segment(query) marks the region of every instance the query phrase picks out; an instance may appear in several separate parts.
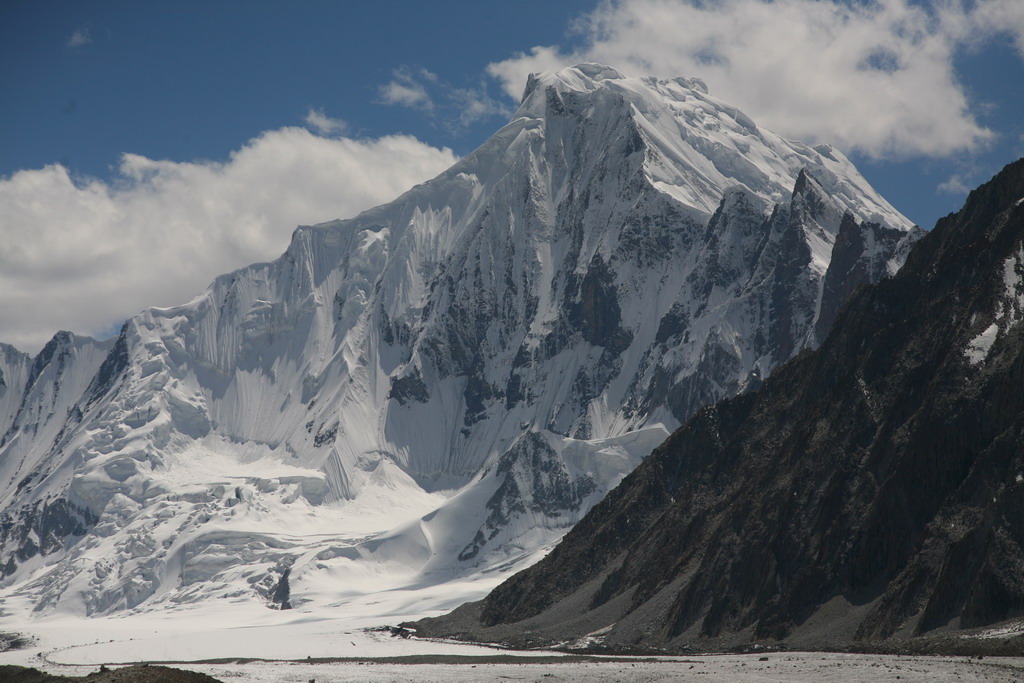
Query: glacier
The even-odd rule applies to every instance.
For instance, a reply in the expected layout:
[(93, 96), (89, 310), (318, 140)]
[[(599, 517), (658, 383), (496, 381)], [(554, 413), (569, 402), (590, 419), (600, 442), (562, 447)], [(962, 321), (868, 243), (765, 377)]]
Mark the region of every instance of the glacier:
[(116, 339), (100, 342), (61, 331), (35, 358), (0, 345), (0, 595), (26, 613), (87, 615), (185, 610), (212, 599), (303, 609), (337, 607), (384, 590), (450, 586), (417, 604), (421, 612), (450, 608), (453, 599), (477, 598), (513, 570), (534, 562), (676, 427), (705, 405), (757, 386), (779, 365), (823, 339), (839, 309), (856, 286), (894, 274), (922, 232), (885, 201), (836, 148), (784, 140), (712, 95), (699, 79), (628, 78), (604, 65), (585, 64), (531, 77), (511, 122), (441, 175), (355, 218), (299, 227), (282, 257), (222, 275), (190, 302), (172, 308), (150, 308), (127, 320)]

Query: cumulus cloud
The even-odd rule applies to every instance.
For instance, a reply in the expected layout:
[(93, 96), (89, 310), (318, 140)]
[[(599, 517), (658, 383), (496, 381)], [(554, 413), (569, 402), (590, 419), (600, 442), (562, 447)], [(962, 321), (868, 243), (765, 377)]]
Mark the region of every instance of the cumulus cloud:
[(112, 182), (73, 177), (59, 164), (0, 178), (0, 300), (0, 340), (34, 353), (59, 328), (96, 335), (148, 305), (171, 305), (186, 302), (217, 275), (249, 263), (274, 258), (286, 248), (293, 227), (352, 215), (385, 201), (444, 170), (456, 160), (451, 150), (434, 148), (406, 135), (367, 140), (320, 137), (303, 128), (289, 128), (266, 132), (233, 153), (226, 162), (187, 163), (155, 160), (133, 154), (124, 154)]
[(83, 26), (74, 31), (67, 41), (67, 46), (70, 48), (78, 48), (91, 42), (91, 37), (89, 29), (87, 26)]
[(304, 120), (306, 124), (317, 132), (322, 135), (334, 135), (343, 134), (348, 128), (348, 124), (343, 120), (327, 116), (324, 112), (322, 108), (314, 110), (310, 108)]
[(422, 81), (427, 81), (433, 83), (437, 82), (437, 76), (428, 70), (421, 68), (415, 69), (403, 66), (392, 71), (392, 80), (379, 88), (380, 99), (384, 104), (395, 105), (431, 111), (434, 107), (434, 103)]
[(981, 148), (993, 140), (994, 133), (979, 123), (955, 70), (954, 57), (962, 50), (978, 46), (994, 34), (1009, 33), (1024, 57), (1024, 3), (1019, 0), (934, 0), (929, 5), (913, 0), (866, 0), (621, 0), (606, 2), (577, 22), (575, 29), (582, 37), (582, 49), (566, 53), (553, 46), (540, 46), (487, 68), (511, 97), (519, 98), (528, 74), (590, 60), (611, 64), (632, 75), (650, 74), (659, 76), (694, 75), (705, 80), (715, 96), (742, 108), (764, 126), (789, 137), (831, 143), (878, 158), (898, 158), (918, 155), (940, 157)]

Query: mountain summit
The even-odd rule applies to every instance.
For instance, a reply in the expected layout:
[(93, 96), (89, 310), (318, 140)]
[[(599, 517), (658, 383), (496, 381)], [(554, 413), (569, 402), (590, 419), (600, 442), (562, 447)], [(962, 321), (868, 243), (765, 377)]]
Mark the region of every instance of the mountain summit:
[(59, 608), (92, 614), (185, 603), (216, 595), (315, 603), (324, 576), (345, 577), (350, 590), (369, 569), (415, 585), (536, 559), (667, 435), (702, 406), (757, 386), (781, 363), (821, 339), (850, 291), (897, 271), (920, 232), (880, 197), (836, 149), (786, 141), (712, 96), (698, 79), (627, 79), (609, 67), (586, 64), (530, 78), (520, 107), (509, 123), (445, 173), (353, 219), (298, 228), (281, 258), (221, 276), (192, 302), (174, 308), (151, 308), (128, 320), (113, 344), (60, 338), (34, 359), (5, 351), (0, 406), (6, 429), (0, 448), (0, 562), (5, 580), (40, 610)]

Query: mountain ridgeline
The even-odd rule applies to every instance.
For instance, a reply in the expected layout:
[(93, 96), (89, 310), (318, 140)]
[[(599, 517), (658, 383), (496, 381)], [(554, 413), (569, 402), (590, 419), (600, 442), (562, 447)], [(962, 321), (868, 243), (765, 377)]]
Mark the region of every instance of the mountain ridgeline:
[[(1024, 616), (1024, 312), (1024, 163), (1021, 159), (972, 193), (961, 211), (945, 218), (915, 246), (898, 275), (856, 291), (820, 348), (782, 366), (758, 390), (703, 409), (678, 430), (582, 520), (543, 561), (507, 580), (482, 601), (420, 626), (425, 633), (547, 644), (583, 638), (614, 648), (719, 648), (781, 643), (793, 647), (875, 647), (894, 642), (935, 642), (945, 633), (949, 650), (968, 647), (956, 631), (980, 628)], [(1018, 632), (972, 641), (1019, 654), (1024, 644)]]
[[(4, 347), (0, 364), (0, 563), (5, 587), (17, 587), (39, 611), (58, 608), (93, 614), (187, 602), (214, 595), (271, 600), (287, 571), (290, 605), (302, 605), (325, 572), (344, 573), (360, 563), (450, 577), (526, 561), (559, 538), (675, 428), (708, 403), (754, 388), (800, 350), (816, 346), (855, 287), (896, 273), (921, 232), (883, 200), (835, 148), (785, 141), (718, 99), (697, 79), (628, 79), (609, 67), (585, 64), (529, 79), (519, 110), (505, 127), (443, 174), (356, 218), (298, 228), (282, 257), (222, 276), (192, 301), (177, 307), (148, 309), (128, 320), (116, 340), (97, 342), (61, 332), (35, 359)], [(383, 529), (369, 524), (407, 509), (409, 523)]]

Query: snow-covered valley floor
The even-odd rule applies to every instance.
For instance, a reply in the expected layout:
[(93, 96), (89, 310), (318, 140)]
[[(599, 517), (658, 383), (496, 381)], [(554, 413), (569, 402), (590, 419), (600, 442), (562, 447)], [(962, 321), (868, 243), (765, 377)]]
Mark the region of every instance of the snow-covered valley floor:
[[(895, 681), (917, 683), (940, 681), (1024, 681), (1024, 658), (994, 657), (985, 658), (791, 652), (766, 654), (730, 654), (629, 660), (609, 659), (530, 661), (527, 655), (540, 653), (508, 652), (448, 643), (427, 643), (395, 639), (389, 642), (371, 641), (354, 636), (365, 660), (310, 664), (303, 660), (287, 661), (241, 661), (225, 664), (179, 664), (174, 667), (204, 673), (227, 683), (234, 681), (317, 683), (351, 681), (588, 681), (696, 681), (761, 683), (771, 681)], [(19, 664), (66, 676), (85, 676), (99, 669), (97, 664), (70, 664), (71, 660), (97, 658), (100, 652), (141, 651), (138, 641), (116, 641), (99, 646), (62, 649), (40, 657), (11, 652), (0, 654), (0, 664)], [(467, 657), (458, 664), (399, 664), (373, 657), (406, 655), (427, 652), (459, 652)], [(523, 665), (487, 659), (499, 653), (523, 657)], [(159, 650), (167, 652), (189, 640), (179, 637), (162, 644)], [(323, 638), (312, 638), (307, 644), (313, 645), (330, 640), (325, 633)], [(292, 640), (294, 636), (278, 631), (278, 636)], [(262, 642), (266, 633), (256, 636), (253, 642)], [(334, 634), (341, 640), (354, 634)]]
[[(199, 604), (187, 613), (149, 614), (87, 619), (60, 617), (34, 620), (19, 630), (35, 640), (26, 648), (0, 653), (0, 663), (35, 667), (56, 675), (85, 676), (105, 664), (157, 661), (168, 663), (207, 660), (266, 660), (171, 664), (176, 667), (202, 672), (224, 681), (308, 682), (351, 681), (481, 681), (497, 680), (562, 681), (840, 681), (1024, 681), (1024, 658), (921, 657), (824, 653), (785, 653), (673, 657), (660, 659), (559, 661), (567, 656), (557, 652), (509, 651), (455, 642), (406, 639), (367, 629), (399, 619), (375, 618), (365, 611), (375, 606), (383, 612), (401, 603), (401, 597), (380, 595), (375, 604), (355, 604), (334, 614), (269, 610), (260, 606)], [(522, 658), (523, 664), (495, 660), (497, 656)], [(5, 618), (0, 628), (12, 632), (18, 626)], [(332, 662), (306, 662), (310, 659), (352, 659)], [(437, 663), (441, 655), (459, 663)], [(396, 657), (408, 658), (402, 664), (384, 659)]]
[(324, 682), (361, 681), (408, 681), (425, 683), (429, 681), (559, 681), (604, 682), (633, 681), (643, 683), (671, 681), (696, 681), (718, 683), (755, 683), (791, 681), (895, 681), (917, 683), (948, 681), (1019, 681), (1024, 679), (1024, 660), (987, 659), (982, 661), (963, 658), (905, 657), (804, 653), (769, 655), (767, 661), (761, 661), (757, 655), (696, 657), (654, 662), (607, 662), (524, 664), (431, 664), (409, 665), (380, 663), (313, 665), (269, 664), (242, 666), (210, 666), (190, 667), (226, 681)]

